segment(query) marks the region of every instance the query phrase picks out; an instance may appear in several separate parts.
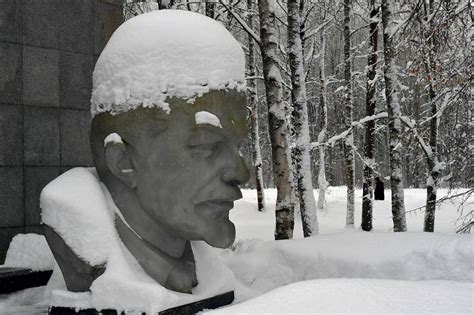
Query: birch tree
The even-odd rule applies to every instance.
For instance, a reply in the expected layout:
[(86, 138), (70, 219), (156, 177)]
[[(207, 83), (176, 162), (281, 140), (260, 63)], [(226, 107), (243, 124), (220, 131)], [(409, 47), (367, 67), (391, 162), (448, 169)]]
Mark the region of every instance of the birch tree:
[(383, 29), (384, 59), (385, 61), (384, 70), (385, 92), (388, 116), (389, 138), (389, 154), (391, 175), (390, 173), (391, 193), (392, 197), (391, 201), (394, 230), (396, 232), (403, 232), (407, 230), (405, 209), (404, 204), (404, 194), (401, 152), (401, 141), (400, 137), (401, 131), (401, 111), (398, 94), (399, 86), (396, 72), (394, 39), (395, 37), (392, 32), (394, 28), (394, 23), (392, 15), (391, 6), (388, 0), (382, 0), (382, 19)]
[(278, 35), (276, 27), (277, 22), (276, 9), (276, 1), (272, 0), (259, 0), (258, 5), (260, 24), (261, 51), (262, 57), (264, 81), (266, 90), (266, 94), (269, 122), (269, 131), (272, 150), (273, 172), (275, 185), (277, 189), (276, 211), (276, 216), (275, 239), (287, 239), (292, 238), (294, 226), (294, 207), (291, 199), (292, 195), (292, 176), (289, 165), (289, 149), (287, 135), (287, 121), (285, 115), (285, 106), (283, 100), (283, 94), (282, 77), (280, 71), (278, 59)]
[[(252, 156), (254, 164), (255, 177), (257, 194), (258, 211), (263, 211), (265, 206), (264, 199), (264, 189), (261, 152), (260, 143), (258, 117), (258, 102), (257, 97), (256, 70), (255, 41), (249, 33), (248, 35), (248, 81), (247, 85), (248, 97), (248, 105), (251, 110), (251, 127), (252, 149)], [(248, 0), (247, 3), (248, 12), (247, 25), (253, 30), (253, 13), (254, 8), (253, 4), (253, 0)]]
[[(435, 223), (435, 213), (437, 201), (437, 189), (440, 183), (441, 172), (446, 164), (450, 166), (452, 175), (449, 176), (456, 181), (462, 176), (454, 169), (460, 165), (453, 161), (461, 162), (464, 154), (454, 148), (463, 147), (458, 141), (462, 142), (464, 125), (459, 118), (459, 112), (467, 113), (460, 108), (450, 111), (449, 107), (458, 104), (466, 104), (466, 101), (460, 101), (467, 93), (467, 77), (461, 65), (469, 58), (465, 41), (467, 32), (465, 19), (467, 14), (462, 13), (468, 11), (468, 3), (461, 1), (447, 2), (443, 1), (427, 0), (413, 5), (410, 9), (410, 17), (406, 19), (403, 34), (408, 46), (414, 46), (415, 52), (415, 58), (410, 67), (417, 76), (417, 83), (424, 83), (422, 100), (427, 100), (422, 106), (424, 114), (417, 114), (414, 120), (404, 118), (410, 123), (406, 125), (411, 129), (425, 156), (427, 167), (424, 232), (433, 232)], [(441, 155), (444, 147), (446, 163), (442, 161)], [(458, 151), (454, 159), (448, 152)], [(440, 128), (444, 129), (444, 135), (440, 132)], [(451, 118), (448, 114), (455, 114)], [(427, 138), (426, 144), (423, 135)]]
[[(324, 33), (324, 29), (322, 29), (320, 33), (320, 41), (321, 45), (320, 52), (320, 62), (319, 66), (320, 70), (320, 96), (319, 107), (320, 131), (318, 135), (318, 143), (324, 143), (327, 138), (327, 125), (328, 121), (327, 112), (327, 100), (326, 95), (327, 85), (325, 71), (325, 59), (326, 41), (326, 37)], [(318, 179), (319, 187), (317, 208), (322, 211), (326, 211), (326, 192), (329, 185), (326, 179), (326, 165), (325, 152), (326, 148), (323, 144), (318, 147), (319, 151), (319, 166)]]
[(425, 232), (434, 232), (434, 227), (437, 193), (437, 187), (440, 170), (437, 154), (438, 124), (436, 95), (434, 77), (435, 79), (435, 69), (436, 65), (435, 60), (436, 49), (433, 18), (432, 19), (433, 9), (433, 1), (429, 0), (427, 5), (425, 2), (428, 7), (425, 23), (429, 28), (425, 33), (428, 45), (426, 52), (425, 68), (428, 84), (428, 92), (430, 107), (430, 134), (429, 139), (430, 153), (427, 157), (428, 171), (429, 173), (426, 185), (427, 187), (426, 212), (425, 210), (424, 229)]
[[(351, 55), (350, 24), (351, 20), (350, 17), (352, 4), (352, 0), (344, 0), (344, 76), (345, 94), (344, 101), (345, 105), (344, 112), (344, 122), (346, 128), (350, 128), (353, 118), (352, 82)], [(355, 184), (354, 175), (354, 164), (353, 139), (352, 128), (349, 135), (347, 135), (344, 150), (346, 165), (347, 204), (346, 221), (346, 227), (354, 227), (354, 188)]]
[(316, 211), (316, 205), (313, 190), (311, 174), (311, 163), (309, 151), (310, 143), (308, 119), (306, 94), (304, 62), (303, 57), (303, 49), (300, 34), (300, 5), (299, 0), (287, 0), (288, 18), (288, 32), (289, 52), (288, 54), (291, 73), (291, 81), (292, 85), (291, 94), (291, 98), (293, 106), (293, 125), (295, 136), (294, 156), (296, 168), (296, 174), (298, 194), (303, 227), (303, 233), (305, 237), (318, 234), (318, 229)]
[[(372, 215), (373, 207), (372, 198), (373, 168), (375, 164), (374, 155), (375, 133), (375, 121), (370, 121), (366, 123), (365, 148), (365, 153), (364, 158), (366, 162), (364, 166), (363, 191), (361, 228), (365, 231), (372, 231)], [(368, 51), (367, 80), (366, 97), (366, 116), (373, 116), (375, 113), (376, 99), (376, 70), (378, 42), (378, 11), (375, 5), (375, 0), (370, 0), (369, 7), (370, 13)]]

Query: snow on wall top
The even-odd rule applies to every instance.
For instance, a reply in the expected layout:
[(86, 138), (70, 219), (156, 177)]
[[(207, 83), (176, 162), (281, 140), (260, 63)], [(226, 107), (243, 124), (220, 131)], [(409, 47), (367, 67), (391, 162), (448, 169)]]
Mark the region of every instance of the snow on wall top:
[(245, 59), (243, 51), (237, 40), (218, 22), (201, 14), (179, 10), (160, 10), (146, 13), (133, 18), (121, 25), (114, 33), (97, 61), (93, 75), (93, 87), (91, 103), (92, 116), (104, 112), (118, 114), (140, 107), (157, 107), (169, 112), (169, 106), (164, 100), (168, 97), (179, 97), (192, 103), (194, 99), (211, 90), (233, 89), (245, 90)]
[(36, 234), (31, 233), (27, 234), (18, 234), (13, 237), (9, 245), (8, 251), (7, 251), (4, 265), (0, 265), (0, 267), (27, 268), (36, 271), (54, 270), (55, 262), (53, 255), (44, 236)]

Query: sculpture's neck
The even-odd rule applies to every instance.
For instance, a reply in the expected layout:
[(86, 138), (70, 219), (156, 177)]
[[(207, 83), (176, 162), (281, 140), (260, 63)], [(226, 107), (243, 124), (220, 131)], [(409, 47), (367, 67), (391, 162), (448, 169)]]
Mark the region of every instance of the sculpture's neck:
[(143, 239), (127, 225), (119, 215), (115, 215), (116, 228), (120, 238), (129, 251), (135, 258), (148, 275), (156, 281), (168, 289), (184, 293), (191, 293), (192, 288), (197, 285), (197, 281), (194, 257), (190, 242), (186, 240), (184, 250), (181, 257), (177, 258), (173, 258)]
[(155, 221), (142, 207), (134, 192), (123, 185), (118, 185), (110, 184), (113, 190), (109, 191), (104, 185), (104, 191), (107, 200), (108, 208), (115, 213), (115, 226), (120, 238), (127, 249), (135, 258), (148, 275), (156, 281), (168, 289), (184, 293), (191, 293), (191, 289), (197, 285), (194, 256), (192, 250), (190, 242), (185, 240), (176, 238), (163, 227), (160, 223)]
[(116, 213), (127, 227), (129, 229), (140, 239), (145, 241), (162, 252), (174, 258), (178, 258), (182, 256), (185, 249), (186, 241), (175, 237), (168, 232), (160, 223), (155, 221), (141, 206), (135, 195), (130, 193), (129, 191), (120, 191), (118, 192), (111, 192), (112, 196), (108, 196), (107, 201), (108, 207)]

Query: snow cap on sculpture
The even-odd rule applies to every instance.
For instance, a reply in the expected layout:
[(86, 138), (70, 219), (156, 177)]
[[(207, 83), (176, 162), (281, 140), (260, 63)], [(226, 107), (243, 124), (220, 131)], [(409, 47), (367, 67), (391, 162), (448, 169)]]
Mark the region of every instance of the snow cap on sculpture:
[(201, 14), (178, 10), (159, 10), (140, 15), (127, 21), (117, 29), (105, 47), (96, 64), (93, 76), (93, 87), (91, 105), (92, 116), (106, 112), (116, 115), (140, 107), (157, 107), (169, 112), (169, 107), (166, 101), (166, 97), (178, 97), (192, 103), (194, 99), (212, 90), (236, 89), (243, 92), (245, 88), (245, 58), (240, 44), (220, 23)]

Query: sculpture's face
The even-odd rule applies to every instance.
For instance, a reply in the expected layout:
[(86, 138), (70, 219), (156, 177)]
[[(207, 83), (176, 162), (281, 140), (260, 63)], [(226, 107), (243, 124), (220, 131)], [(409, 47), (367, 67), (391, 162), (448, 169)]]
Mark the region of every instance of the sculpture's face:
[[(231, 245), (235, 238), (235, 227), (229, 219), (229, 212), (233, 207), (233, 202), (242, 197), (238, 185), (248, 181), (249, 173), (239, 152), (239, 146), (246, 136), (246, 118), (245, 93), (215, 91), (206, 94), (191, 105), (179, 99), (169, 100), (171, 111), (162, 122), (159, 118), (144, 119), (134, 143), (131, 143), (133, 165), (137, 178), (135, 192), (144, 210), (171, 234), (178, 238), (188, 240), (204, 240), (210, 245), (223, 248)], [(200, 117), (211, 117), (214, 114), (214, 118), (201, 121)], [(213, 125), (220, 123), (221, 127)], [(143, 110), (152, 111), (157, 109)]]

